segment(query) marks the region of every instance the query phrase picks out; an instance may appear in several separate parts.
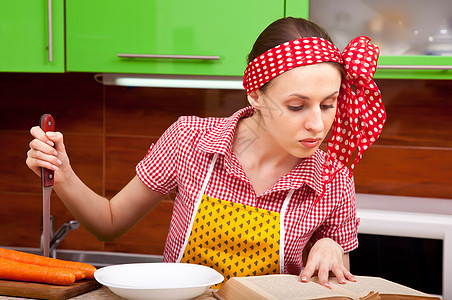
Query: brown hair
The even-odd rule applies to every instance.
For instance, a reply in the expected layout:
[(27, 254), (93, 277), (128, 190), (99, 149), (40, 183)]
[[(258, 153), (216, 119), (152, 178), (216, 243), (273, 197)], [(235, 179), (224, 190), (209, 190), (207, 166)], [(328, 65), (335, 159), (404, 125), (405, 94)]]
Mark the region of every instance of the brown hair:
[(276, 46), (292, 40), (308, 37), (320, 37), (332, 42), (332, 41), (325, 29), (314, 23), (305, 19), (290, 17), (286, 17), (277, 20), (270, 24), (258, 37), (251, 51), (248, 56), (248, 63), (258, 56), (270, 49)]
[[(320, 37), (332, 42), (332, 41), (326, 30), (315, 23), (302, 18), (287, 17), (276, 20), (272, 23), (259, 35), (250, 52), (247, 59), (248, 63), (268, 50), (286, 42), (301, 38), (312, 37)], [(332, 62), (326, 62), (334, 64), (338, 68), (342, 75), (344, 75), (344, 70), (340, 64)], [(260, 88), (264, 88), (267, 84), (266, 84)]]

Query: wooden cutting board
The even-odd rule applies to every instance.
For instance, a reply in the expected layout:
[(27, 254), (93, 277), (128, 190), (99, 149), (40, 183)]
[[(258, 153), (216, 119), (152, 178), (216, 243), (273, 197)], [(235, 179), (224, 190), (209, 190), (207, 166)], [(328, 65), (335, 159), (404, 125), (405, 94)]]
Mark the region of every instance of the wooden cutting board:
[(95, 280), (82, 280), (68, 286), (62, 286), (46, 284), (35, 283), (4, 280), (0, 280), (0, 295), (39, 299), (62, 300), (70, 298), (96, 289), (102, 286)]

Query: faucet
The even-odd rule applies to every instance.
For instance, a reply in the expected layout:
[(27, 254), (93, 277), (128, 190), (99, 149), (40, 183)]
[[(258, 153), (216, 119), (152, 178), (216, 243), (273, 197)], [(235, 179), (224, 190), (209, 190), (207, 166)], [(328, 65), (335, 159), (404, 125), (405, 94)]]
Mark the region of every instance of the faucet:
[[(79, 228), (79, 222), (75, 220), (71, 220), (71, 221), (65, 223), (54, 233), (51, 236), (49, 251), (49, 256), (53, 258), (56, 258), (56, 250), (57, 246), (61, 243), (63, 239), (70, 231), (75, 230)], [(51, 220), (51, 232), (53, 232), (54, 223), (54, 219), (53, 216), (50, 216)], [(43, 247), (42, 243), (43, 239), (43, 236), (41, 236), (41, 255), (43, 252)]]

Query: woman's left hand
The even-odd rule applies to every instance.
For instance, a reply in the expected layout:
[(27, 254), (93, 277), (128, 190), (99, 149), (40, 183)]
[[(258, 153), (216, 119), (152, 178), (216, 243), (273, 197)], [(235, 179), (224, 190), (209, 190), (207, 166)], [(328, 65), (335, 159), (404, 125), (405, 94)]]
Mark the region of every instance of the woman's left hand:
[(324, 238), (317, 241), (310, 250), (305, 268), (301, 274), (301, 282), (308, 282), (317, 270), (317, 274), (319, 281), (319, 283), (326, 287), (331, 288), (328, 282), (329, 272), (332, 271), (339, 283), (346, 283), (346, 280), (352, 281), (356, 281), (355, 277), (349, 271), (344, 261), (344, 252), (341, 246), (333, 240), (329, 238)]

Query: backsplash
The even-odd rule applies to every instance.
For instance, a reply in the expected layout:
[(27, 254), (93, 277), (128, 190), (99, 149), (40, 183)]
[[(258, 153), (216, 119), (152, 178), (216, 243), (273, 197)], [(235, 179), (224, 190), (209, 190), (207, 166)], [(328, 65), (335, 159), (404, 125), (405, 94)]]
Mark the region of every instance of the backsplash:
[[(30, 139), (29, 128), (38, 124), (40, 115), (47, 112), (54, 116), (57, 130), (64, 133), (66, 146), (73, 168), (89, 187), (98, 193), (110, 198), (122, 188), (134, 175), (134, 167), (146, 153), (150, 145), (181, 115), (216, 116), (228, 116), (246, 105), (245, 91), (231, 90), (178, 89), (104, 86), (94, 81), (94, 74), (84, 73), (45, 74), (19, 73), (0, 73), (0, 139), (4, 142), (0, 157), (0, 246), (39, 247), (42, 201), (40, 179), (24, 165)], [(362, 193), (401, 195), (452, 199), (452, 130), (450, 125), (452, 81), (402, 80), (377, 80), (387, 109), (388, 120), (380, 140), (367, 151), (355, 171), (356, 191)], [(63, 242), (61, 248), (162, 254), (172, 208), (173, 192), (159, 206), (123, 237), (115, 242), (100, 242), (83, 228), (70, 232)], [(57, 227), (73, 218), (54, 193), (51, 208)]]

